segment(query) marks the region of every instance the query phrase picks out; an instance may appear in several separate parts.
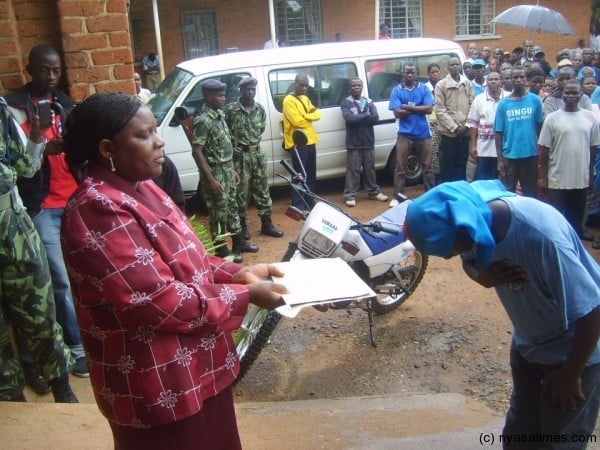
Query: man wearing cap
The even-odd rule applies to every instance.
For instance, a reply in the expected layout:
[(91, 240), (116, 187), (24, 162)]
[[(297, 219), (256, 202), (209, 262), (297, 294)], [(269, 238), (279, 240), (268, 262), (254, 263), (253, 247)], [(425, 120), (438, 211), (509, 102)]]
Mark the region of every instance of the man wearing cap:
[(486, 63), (483, 59), (477, 59), (472, 62), (473, 77), (471, 81), (473, 88), (473, 95), (476, 96), (484, 92), (486, 88), (486, 79), (485, 75)]
[(448, 75), (437, 83), (435, 90), (434, 110), (438, 121), (438, 129), (441, 135), (440, 149), (441, 159), (442, 182), (466, 179), (466, 169), (469, 152), (470, 137), (469, 130), (466, 126), (467, 116), (474, 97), (472, 84), (469, 80), (460, 74), (460, 61), (458, 57), (450, 57), (448, 63)]
[(199, 115), (194, 118), (194, 127), (192, 141), (192, 155), (200, 171), (200, 185), (209, 214), (209, 229), (212, 236), (221, 245), (216, 248), (216, 255), (223, 257), (229, 256), (230, 252), (221, 236), (225, 233), (231, 233), (233, 244), (232, 249), (235, 256), (234, 262), (242, 262), (241, 252), (258, 252), (258, 247), (249, 243), (244, 239), (238, 214), (236, 183), (238, 176), (235, 172), (233, 164), (233, 147), (230, 133), (222, 109), (225, 105), (225, 96), (226, 84), (214, 79), (207, 79), (201, 83), (204, 104)]
[(538, 62), (540, 64), (540, 68), (541, 68), (547, 76), (551, 72), (552, 68), (549, 63), (545, 60), (545, 52), (541, 49), (543, 48), (535, 46), (533, 54), (533, 58), (534, 62)]
[[(477, 181), (470, 184), (465, 182), (445, 183), (423, 194), (408, 206), (405, 225), (406, 235), (420, 252), (446, 258), (461, 255), (463, 269), (470, 278), (486, 288), (494, 288), (513, 325), (510, 360), (513, 382), (513, 388), (502, 436), (563, 436), (572, 444), (581, 436), (591, 436), (596, 422), (600, 400), (600, 267), (584, 248), (574, 230), (556, 209), (542, 202), (506, 192), (498, 181)], [(529, 442), (513, 442), (515, 449), (541, 448)], [(552, 447), (554, 448), (584, 449), (585, 443)]]
[(570, 61), (571, 55), (571, 50), (567, 48), (566, 48), (557, 52), (556, 57), (557, 66), (550, 71), (550, 76), (556, 78), (558, 69), (563, 65), (567, 64), (566, 63), (562, 63), (563, 59), (568, 61), (568, 65), (572, 66), (572, 62)]
[(251, 193), (261, 221), (261, 234), (273, 237), (282, 237), (283, 233), (274, 226), (271, 219), (272, 209), (272, 201), (269, 190), (267, 171), (267, 157), (260, 147), (261, 137), (266, 125), (266, 113), (264, 107), (255, 100), (257, 80), (252, 77), (246, 77), (238, 83), (241, 95), (238, 100), (226, 106), (224, 111), (227, 124), (230, 130), (234, 148), (234, 166), (240, 178), (240, 182), (237, 186), (237, 206), (244, 239), (249, 240), (250, 236), (247, 226), (246, 217), (249, 197)]
[[(296, 75), (294, 85), (294, 91), (283, 98), (284, 146), (286, 150), (291, 151), (292, 163), (294, 169), (299, 173), (305, 175), (305, 180), (309, 188), (314, 192), (316, 188), (316, 144), (319, 138), (313, 126), (313, 122), (321, 119), (321, 113), (312, 103), (310, 99), (306, 94), (309, 87), (309, 79), (307, 75), (301, 73)], [(312, 209), (315, 202), (311, 197), (300, 194), (294, 189), (291, 190), (292, 206), (302, 210)], [(292, 138), (293, 133), (297, 128), (305, 132), (307, 139), (306, 145), (296, 147)]]

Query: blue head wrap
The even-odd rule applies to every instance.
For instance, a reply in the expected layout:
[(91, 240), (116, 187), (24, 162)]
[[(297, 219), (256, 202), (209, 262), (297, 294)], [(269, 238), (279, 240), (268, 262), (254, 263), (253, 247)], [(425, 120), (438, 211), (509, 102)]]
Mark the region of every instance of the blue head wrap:
[(410, 203), (407, 210), (406, 221), (406, 227), (409, 238), (418, 250), (428, 254), (443, 257), (449, 257), (454, 249), (457, 230), (462, 227), (466, 229), (469, 235), (474, 242), (476, 255), (475, 264), (479, 268), (488, 266), (491, 262), (495, 247), (495, 241), (490, 229), (492, 217), (491, 211), (486, 202), (503, 197), (515, 195), (506, 190), (499, 180), (482, 181), (470, 183), (463, 181), (444, 183), (430, 190)]

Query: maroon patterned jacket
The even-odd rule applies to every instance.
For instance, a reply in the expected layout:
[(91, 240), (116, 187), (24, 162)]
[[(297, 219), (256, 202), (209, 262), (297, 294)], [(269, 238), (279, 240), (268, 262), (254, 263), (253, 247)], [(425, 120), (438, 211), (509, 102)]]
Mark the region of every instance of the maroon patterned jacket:
[(177, 421), (197, 413), (202, 407), (203, 400), (216, 395), (233, 382), (240, 368), (230, 332), (239, 327), (247, 308), (249, 293), (245, 286), (231, 284), (232, 275), (243, 267), (208, 255), (184, 215), (168, 196), (150, 180), (138, 183), (137, 190), (108, 170), (94, 165), (67, 205), (63, 221), (62, 245), (76, 304), (78, 319), (94, 392), (100, 410), (112, 422), (125, 426), (146, 427)]

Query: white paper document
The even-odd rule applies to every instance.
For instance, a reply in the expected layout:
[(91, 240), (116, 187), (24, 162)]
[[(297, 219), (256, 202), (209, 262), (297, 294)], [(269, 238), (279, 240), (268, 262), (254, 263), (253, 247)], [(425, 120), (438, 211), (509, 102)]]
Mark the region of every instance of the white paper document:
[(355, 300), (365, 300), (376, 296), (375, 292), (340, 258), (319, 258), (321, 259), (300, 260), (287, 262), (273, 263), (285, 273), (283, 277), (272, 277), (273, 281), (285, 285), (289, 293), (282, 296), (286, 304), (276, 309), (279, 313), (287, 317), (295, 317), (301, 308), (311, 305), (340, 301)]

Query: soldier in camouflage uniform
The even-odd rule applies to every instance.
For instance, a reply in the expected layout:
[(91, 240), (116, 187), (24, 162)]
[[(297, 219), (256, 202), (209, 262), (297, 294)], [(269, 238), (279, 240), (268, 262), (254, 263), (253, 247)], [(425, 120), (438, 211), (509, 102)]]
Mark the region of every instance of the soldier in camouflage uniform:
[(23, 371), (16, 359), (9, 338), (9, 325), (18, 330), (33, 357), (36, 368), (49, 382), (56, 402), (73, 403), (78, 401), (69, 384), (69, 372), (74, 362), (63, 340), (62, 331), (55, 318), (55, 309), (49, 268), (43, 244), (19, 196), (16, 184), (18, 176), (33, 176), (41, 164), (43, 144), (34, 142), (42, 142), (42, 133), (37, 116), (33, 120), (29, 140), (24, 144), (26, 138), (8, 113), (5, 101), (0, 98), (0, 231), (2, 240), (0, 246), (0, 400), (26, 401), (23, 392), (25, 381)]
[(243, 235), (246, 240), (250, 239), (246, 221), (246, 216), (250, 192), (258, 211), (258, 215), (261, 219), (261, 234), (278, 238), (283, 236), (283, 232), (274, 227), (271, 217), (272, 211), (272, 203), (268, 184), (266, 155), (260, 149), (261, 136), (264, 131), (266, 122), (266, 113), (263, 106), (255, 101), (257, 79), (248, 77), (241, 80), (238, 85), (241, 95), (237, 101), (226, 106), (225, 111), (225, 118), (231, 132), (234, 146), (234, 166), (240, 178), (237, 188), (237, 198), (238, 212), (242, 228)]
[[(232, 249), (235, 256), (234, 262), (242, 262), (241, 252), (258, 252), (258, 247), (249, 243), (243, 238), (236, 199), (236, 188), (237, 176), (235, 172), (232, 159), (233, 155), (233, 148), (229, 129), (226, 123), (222, 109), (225, 105), (225, 93), (226, 85), (215, 79), (208, 79), (201, 83), (204, 104), (200, 114), (194, 118), (194, 128), (192, 142), (192, 154), (200, 172), (200, 186), (209, 214), (209, 229), (213, 239), (225, 233), (231, 233), (233, 244)], [(230, 254), (226, 245), (222, 245), (217, 248), (217, 256), (225, 257)]]

